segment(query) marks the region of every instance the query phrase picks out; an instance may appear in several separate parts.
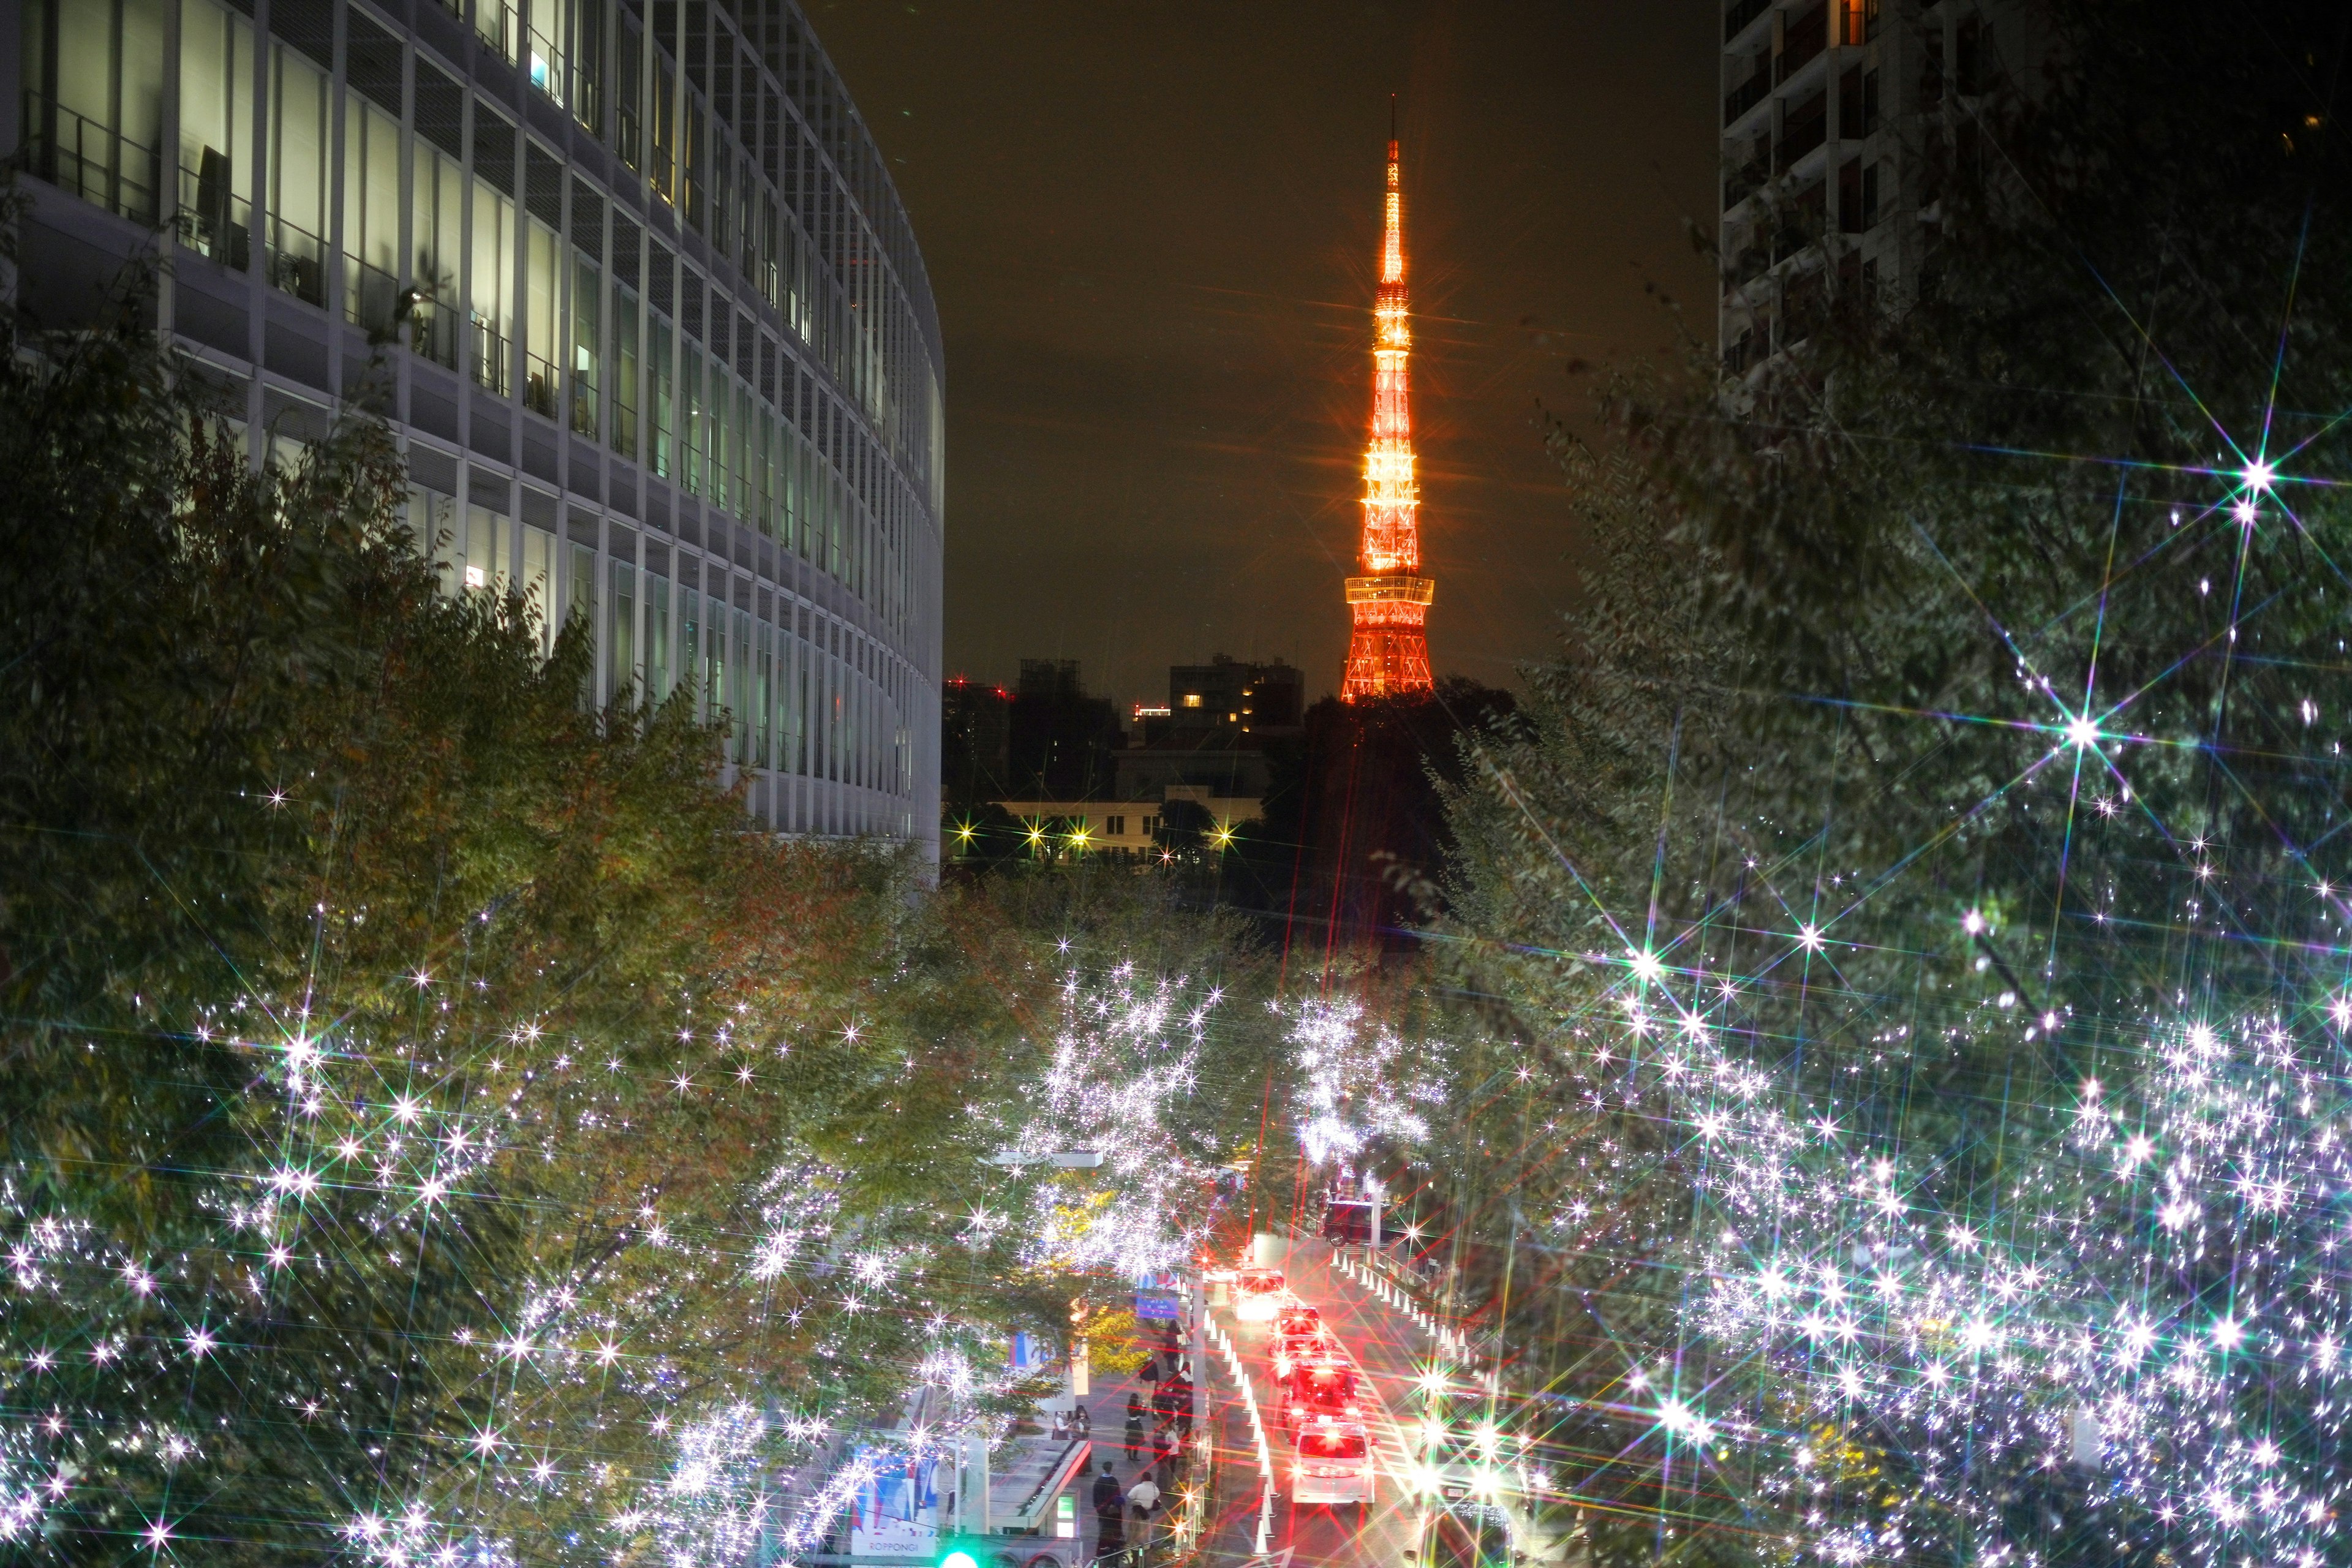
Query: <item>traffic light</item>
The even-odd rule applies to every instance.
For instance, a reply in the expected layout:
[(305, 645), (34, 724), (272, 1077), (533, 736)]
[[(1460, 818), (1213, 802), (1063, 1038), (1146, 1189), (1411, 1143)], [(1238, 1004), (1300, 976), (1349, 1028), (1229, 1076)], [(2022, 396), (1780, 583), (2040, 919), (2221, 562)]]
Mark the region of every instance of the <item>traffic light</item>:
[(986, 1557), (977, 1544), (967, 1540), (950, 1539), (941, 1542), (935, 1559), (935, 1568), (982, 1568)]

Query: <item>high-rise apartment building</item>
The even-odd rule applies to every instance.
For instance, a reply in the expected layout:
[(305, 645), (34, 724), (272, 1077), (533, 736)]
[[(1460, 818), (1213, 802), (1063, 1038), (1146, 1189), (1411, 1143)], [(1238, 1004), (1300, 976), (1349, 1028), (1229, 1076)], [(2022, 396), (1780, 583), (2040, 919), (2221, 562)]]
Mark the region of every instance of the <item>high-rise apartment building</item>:
[(1941, 181), (1978, 168), (1980, 130), (2037, 71), (2049, 32), (2032, 0), (1731, 0), (1724, 12), (1720, 344), (1725, 374), (1740, 377), (1806, 338), (1832, 300), (1855, 292), (1882, 303), (1898, 302), (1914, 288), (1944, 218)]
[(0, 0), (0, 89), (13, 100), (0, 139), (29, 176), (14, 305), (34, 322), (63, 327), (91, 319), (124, 263), (144, 253), (160, 260), (156, 327), (186, 372), (210, 384), (259, 461), (324, 431), (343, 403), (367, 391), (389, 415), (408, 459), (412, 521), (448, 569), (453, 592), (516, 588), (554, 619), (583, 615), (596, 628), (598, 692), (667, 695), (688, 682), (709, 714), (729, 719), (728, 757), (760, 822), (793, 834), (900, 836), (937, 851), (944, 359), (922, 257), (880, 154), (799, 7), (775, 0)]

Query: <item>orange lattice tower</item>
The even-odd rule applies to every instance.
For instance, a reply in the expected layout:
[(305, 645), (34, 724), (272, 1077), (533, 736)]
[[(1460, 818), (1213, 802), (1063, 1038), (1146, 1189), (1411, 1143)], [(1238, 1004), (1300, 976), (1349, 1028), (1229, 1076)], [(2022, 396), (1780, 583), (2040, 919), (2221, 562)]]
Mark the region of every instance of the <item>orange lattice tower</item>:
[(1375, 311), (1375, 377), (1371, 433), (1365, 461), (1364, 524), (1360, 561), (1363, 574), (1347, 579), (1345, 591), (1354, 624), (1341, 692), (1343, 700), (1425, 692), (1433, 688), (1424, 623), (1434, 589), (1433, 580), (1419, 575), (1418, 504), (1408, 395), (1409, 311), (1404, 276), (1398, 144), (1393, 127), (1388, 151), (1384, 244)]

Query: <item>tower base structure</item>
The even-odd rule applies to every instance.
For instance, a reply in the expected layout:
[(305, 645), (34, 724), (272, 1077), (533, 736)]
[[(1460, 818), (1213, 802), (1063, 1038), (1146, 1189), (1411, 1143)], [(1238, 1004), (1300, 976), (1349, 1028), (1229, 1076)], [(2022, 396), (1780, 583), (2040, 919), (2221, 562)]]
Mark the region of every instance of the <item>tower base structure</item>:
[(1348, 578), (1347, 595), (1354, 623), (1341, 690), (1342, 700), (1349, 702), (1370, 698), (1426, 694), (1433, 689), (1425, 630), (1428, 608), (1433, 598), (1434, 579), (1408, 575)]

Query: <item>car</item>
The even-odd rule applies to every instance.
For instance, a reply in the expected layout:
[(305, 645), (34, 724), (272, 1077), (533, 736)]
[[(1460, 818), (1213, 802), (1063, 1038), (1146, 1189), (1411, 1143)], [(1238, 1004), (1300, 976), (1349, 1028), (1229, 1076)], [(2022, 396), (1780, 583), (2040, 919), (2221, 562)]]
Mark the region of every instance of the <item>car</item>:
[(1268, 1352), (1268, 1363), (1275, 1381), (1279, 1384), (1287, 1378), (1297, 1366), (1318, 1360), (1346, 1359), (1338, 1342), (1318, 1324), (1302, 1332), (1287, 1331), (1278, 1318)]
[(1356, 1369), (1342, 1360), (1326, 1357), (1297, 1363), (1280, 1386), (1279, 1415), (1281, 1425), (1294, 1431), (1318, 1416), (1362, 1418)]
[(1375, 1475), (1370, 1437), (1361, 1422), (1324, 1415), (1306, 1422), (1295, 1436), (1291, 1484), (1291, 1504), (1357, 1505), (1368, 1510), (1374, 1499)]
[(1234, 1283), (1233, 1309), (1235, 1321), (1242, 1322), (1270, 1322), (1289, 1299), (1286, 1278), (1279, 1270), (1269, 1268), (1248, 1268), (1238, 1271)]
[(1274, 1320), (1275, 1331), (1278, 1335), (1315, 1334), (1321, 1331), (1320, 1310), (1310, 1303), (1295, 1300), (1286, 1303), (1279, 1308)]

